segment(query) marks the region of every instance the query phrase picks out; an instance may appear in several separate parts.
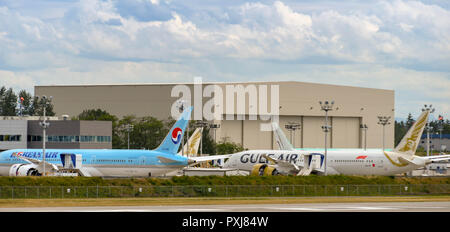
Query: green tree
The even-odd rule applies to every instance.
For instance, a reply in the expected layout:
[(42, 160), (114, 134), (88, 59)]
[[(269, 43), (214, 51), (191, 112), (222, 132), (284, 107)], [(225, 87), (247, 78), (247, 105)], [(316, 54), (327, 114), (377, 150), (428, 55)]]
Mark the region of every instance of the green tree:
[(407, 130), (404, 122), (403, 121), (397, 122), (399, 121), (395, 121), (395, 132), (394, 130), (395, 138), (395, 146), (397, 146), (400, 142), (404, 135), (406, 134)]
[(216, 155), (216, 151), (217, 145), (211, 135), (209, 127), (205, 127), (202, 134), (202, 144), (203, 153), (206, 154), (212, 155)]
[(109, 121), (117, 121), (118, 119), (116, 116), (111, 114), (106, 111), (99, 109), (88, 109), (90, 110), (85, 110), (76, 117), (77, 120), (90, 120)]
[(414, 124), (415, 120), (413, 118), (411, 113), (409, 113), (407, 117), (405, 126), (407, 129), (407, 130)]
[(16, 116), (17, 114), (17, 96), (14, 92), (12, 88), (9, 88), (7, 91), (5, 87), (0, 88), (0, 97), (1, 111), (1, 115), (4, 116)]
[[(126, 149), (128, 146), (127, 141), (128, 143), (128, 133), (126, 129), (126, 124), (134, 126), (136, 123), (136, 117), (133, 115), (124, 116), (124, 117), (118, 121), (117, 129), (118, 135), (120, 139), (120, 144), (119, 142), (117, 143), (115, 148)], [(136, 146), (132, 144), (134, 140), (133, 137), (133, 130), (131, 130), (130, 133), (130, 148), (136, 148)]]
[(5, 86), (2, 86), (0, 89), (0, 115), (4, 115), (3, 112), (4, 112), (3, 108), (4, 108), (3, 104), (4, 100), (4, 96), (6, 92), (6, 90), (7, 90)]
[(33, 100), (33, 96), (25, 90), (21, 90), (19, 93), (19, 98), (20, 106), (19, 113), (21, 116), (28, 115), (34, 115), (35, 110), (34, 109)]
[(413, 118), (411, 113), (409, 113), (407, 117), (406, 122), (400, 121), (401, 122), (395, 121), (394, 134), (395, 139), (394, 141), (396, 147), (400, 142), (409, 129), (414, 123), (415, 122)]
[[(399, 122), (395, 121), (395, 145), (397, 146), (398, 144), (407, 132), (411, 127), (415, 121), (412, 117), (411, 113), (409, 113), (406, 122), (401, 121)], [(429, 124), (432, 129), (433, 134), (434, 133), (438, 133), (440, 128), (442, 127), (442, 134), (450, 134), (450, 122), (447, 118), (447, 120), (443, 120), (441, 121), (437, 120), (429, 121)], [(425, 130), (424, 133), (426, 133)]]
[(440, 129), (441, 127), (442, 129), (442, 134), (450, 134), (450, 124), (449, 120), (444, 120), (440, 121), (438, 120), (434, 120), (429, 122), (430, 127), (432, 127), (432, 131), (435, 133), (438, 133)]
[(36, 96), (33, 97), (33, 102), (32, 106), (30, 110), (33, 114), (31, 115), (37, 116), (41, 116), (43, 115), (44, 107), (45, 105), (46, 115), (47, 116), (54, 116), (56, 115), (53, 108), (53, 105), (49, 99), (39, 98)]
[(132, 125), (133, 129), (129, 132), (130, 134), (130, 148), (139, 149), (155, 149), (161, 143), (168, 131), (167, 127), (164, 122), (155, 118), (150, 116), (140, 118), (130, 115), (125, 117), (119, 121), (120, 132), (120, 136), (122, 140), (121, 148), (127, 148), (128, 140), (127, 124)]
[(217, 144), (217, 154), (231, 154), (239, 152), (244, 150), (244, 148), (242, 146), (242, 145), (229, 141), (229, 138), (224, 138), (221, 142)]

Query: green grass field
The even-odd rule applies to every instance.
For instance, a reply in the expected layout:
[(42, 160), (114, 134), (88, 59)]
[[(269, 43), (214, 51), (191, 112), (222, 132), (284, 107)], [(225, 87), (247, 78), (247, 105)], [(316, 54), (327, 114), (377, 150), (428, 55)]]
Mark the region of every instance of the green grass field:
[(220, 177), (215, 176), (193, 177), (109, 179), (86, 177), (0, 177), (0, 199), (76, 199), (131, 198), (167, 198), (182, 197), (187, 198), (206, 197), (224, 197), (228, 198), (243, 197), (333, 197), (394, 196), (413, 196), (417, 195), (440, 196), (450, 196), (450, 178), (443, 177), (435, 178), (387, 177), (341, 176), (269, 176), (265, 177), (251, 176), (242, 176)]
[(312, 176), (265, 176), (261, 177), (257, 176), (227, 176), (223, 177), (219, 176), (188, 177), (188, 176), (165, 178), (129, 178), (107, 179), (96, 177), (0, 177), (0, 187), (3, 186), (127, 186), (131, 187), (136, 186), (175, 186), (198, 185), (368, 185), (375, 184), (379, 185), (398, 184), (450, 184), (450, 177), (408, 177), (362, 176), (346, 176), (342, 175), (322, 176), (310, 175)]
[(166, 205), (217, 205), (240, 204), (289, 204), (312, 203), (340, 203), (363, 202), (427, 202), (450, 201), (450, 196), (401, 196), (399, 197), (271, 197), (245, 198), (247, 197), (227, 198), (110, 198), (88, 199), (0, 199), (0, 208), (31, 207), (77, 207), (100, 206), (150, 206), (155, 205), (159, 206)]

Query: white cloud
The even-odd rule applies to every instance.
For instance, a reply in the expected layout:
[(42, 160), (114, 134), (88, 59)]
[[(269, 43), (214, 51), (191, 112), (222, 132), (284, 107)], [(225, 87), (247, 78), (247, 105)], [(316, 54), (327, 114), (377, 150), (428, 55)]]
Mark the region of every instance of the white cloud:
[(27, 75), (23, 73), (17, 73), (9, 71), (0, 70), (0, 74), (1, 86), (4, 86), (8, 88), (12, 88), (15, 90), (14, 91), (18, 92), (23, 89), (27, 90), (29, 92), (33, 92), (35, 81), (32, 77)]
[[(294, 10), (285, 3), (277, 1), (271, 4), (249, 3), (227, 9), (234, 14), (234, 20), (239, 23), (230, 24), (225, 20), (212, 25), (204, 24), (200, 27), (180, 12), (172, 12), (172, 18), (166, 21), (138, 21), (132, 17), (122, 17), (113, 1), (86, 1), (82, 0), (73, 10), (73, 14), (57, 23), (45, 22), (35, 18), (32, 24), (24, 23), (26, 18), (18, 14), (9, 14), (10, 18), (18, 16), (23, 31), (14, 36), (24, 35), (25, 39), (34, 41), (38, 44), (41, 39), (44, 45), (49, 46), (48, 41), (52, 42), (52, 52), (62, 49), (69, 54), (102, 57), (109, 59), (171, 59), (205, 57), (209, 56), (230, 58), (273, 59), (282, 61), (320, 57), (326, 63), (330, 60), (341, 62), (364, 63), (388, 63), (403, 66), (403, 59), (428, 62), (432, 59), (442, 63), (450, 59), (450, 53), (441, 51), (450, 50), (450, 23), (438, 23), (450, 21), (450, 12), (436, 6), (428, 6), (421, 3), (397, 1), (379, 3), (380, 10), (370, 13), (355, 11), (350, 13), (328, 10), (307, 14)], [(416, 31), (425, 31), (426, 35), (410, 36)], [(431, 12), (422, 13), (423, 7)], [(437, 52), (441, 53), (435, 57), (430, 55)], [(425, 59), (422, 54), (430, 54)], [(442, 19), (437, 20), (438, 14)]]
[[(262, 75), (268, 80), (295, 80), (394, 89), (398, 94), (398, 106), (404, 115), (407, 103), (426, 101), (433, 101), (448, 112), (450, 87), (450, 10), (438, 5), (427, 4), (417, 1), (380, 1), (373, 7), (365, 1), (346, 3), (337, 2), (324, 6), (309, 2), (222, 2), (223, 6), (202, 2), (203, 6), (176, 1), (143, 0), (130, 3), (112, 0), (81, 0), (65, 6), (63, 1), (52, 7), (53, 1), (46, 2), (50, 17), (45, 17), (46, 8), (39, 8), (43, 14), (32, 13), (25, 3), (21, 7), (0, 6), (0, 66), (2, 83), (19, 86), (22, 82), (26, 88), (33, 84), (122, 83), (130, 82), (179, 81), (196, 76), (218, 81), (229, 80), (239, 81), (256, 80)], [(57, 8), (63, 13), (55, 14)], [(10, 78), (4, 82), (4, 77)]]

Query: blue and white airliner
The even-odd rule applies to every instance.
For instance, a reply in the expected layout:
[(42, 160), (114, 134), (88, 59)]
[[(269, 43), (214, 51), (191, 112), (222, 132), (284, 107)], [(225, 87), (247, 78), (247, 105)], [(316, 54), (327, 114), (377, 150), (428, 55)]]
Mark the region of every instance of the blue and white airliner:
[(178, 120), (173, 126), (159, 147), (153, 150), (132, 150), (110, 149), (46, 149), (44, 162), (42, 158), (42, 149), (18, 149), (8, 150), (0, 153), (0, 176), (38, 176), (43, 174), (45, 165), (46, 175), (51, 175), (61, 170), (67, 162), (72, 162), (74, 167), (79, 167), (77, 170), (79, 174), (84, 176), (135, 177), (162, 176), (170, 172), (181, 169), (197, 162), (208, 161), (221, 158), (219, 157), (187, 157), (177, 154), (185, 130), (189, 121), (192, 110), (191, 106), (182, 113)]

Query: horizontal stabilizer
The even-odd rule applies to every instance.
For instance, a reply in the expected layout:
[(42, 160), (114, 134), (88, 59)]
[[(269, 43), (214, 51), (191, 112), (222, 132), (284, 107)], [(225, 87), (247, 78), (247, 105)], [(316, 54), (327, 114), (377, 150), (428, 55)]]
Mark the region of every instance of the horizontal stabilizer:
[(409, 164), (415, 164), (413, 162), (403, 157), (399, 156), (398, 159), (400, 162), (401, 163), (406, 165)]
[(219, 155), (205, 156), (193, 157), (189, 157), (188, 163), (192, 164), (193, 163), (205, 162), (210, 161), (229, 158), (233, 155), (229, 154), (227, 155)]
[(175, 160), (160, 156), (157, 156), (158, 160), (159, 159), (161, 163), (175, 163), (180, 161)]
[(450, 160), (450, 155), (439, 155), (435, 156), (431, 156), (425, 157), (423, 158), (427, 159), (428, 163), (433, 162), (437, 162)]
[(445, 158), (433, 159), (431, 159), (431, 162), (437, 162), (446, 161), (450, 160), (450, 157)]
[(421, 157), (417, 157), (417, 156), (410, 159), (407, 157), (399, 156), (398, 158), (399, 162), (405, 165), (409, 165), (407, 164), (418, 166), (423, 166), (427, 163), (425, 162), (428, 160)]

